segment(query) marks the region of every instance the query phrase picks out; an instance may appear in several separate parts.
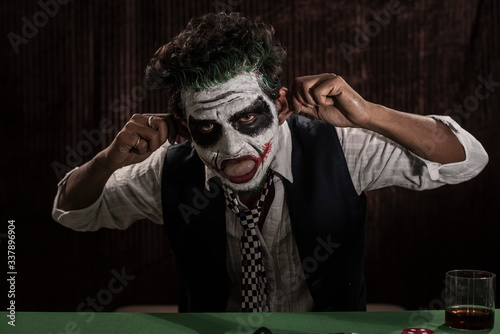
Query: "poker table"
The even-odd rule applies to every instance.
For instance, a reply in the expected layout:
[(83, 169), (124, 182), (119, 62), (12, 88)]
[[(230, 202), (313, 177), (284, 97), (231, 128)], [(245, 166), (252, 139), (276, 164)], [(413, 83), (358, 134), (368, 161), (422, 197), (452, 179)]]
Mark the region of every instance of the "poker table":
[[(320, 333), (325, 334), (329, 333), (392, 334), (400, 334), (404, 328), (427, 328), (432, 330), (436, 333), (463, 333), (465, 332), (450, 329), (444, 325), (444, 311), (421, 311), (372, 312), (299, 313), (266, 313), (262, 314), (236, 313), (193, 313), (187, 314), (167, 313), (94, 313), (52, 312), (15, 312), (15, 327), (8, 325), (8, 312), (0, 312), (1, 318), (0, 333), (28, 333), (79, 334), (90, 333), (94, 334), (105, 333), (219, 333), (251, 334), (260, 327), (267, 327), (273, 334)], [(496, 309), (495, 323), (500, 327), (500, 310)], [(483, 331), (479, 333), (500, 333), (500, 328), (488, 331)]]

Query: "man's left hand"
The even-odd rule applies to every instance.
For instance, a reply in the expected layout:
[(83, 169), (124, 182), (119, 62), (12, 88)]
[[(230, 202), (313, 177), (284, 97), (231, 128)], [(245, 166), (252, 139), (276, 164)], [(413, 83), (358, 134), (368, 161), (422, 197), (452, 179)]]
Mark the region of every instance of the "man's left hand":
[(321, 74), (295, 78), (292, 90), (292, 101), (294, 112), (304, 114), (309, 117), (316, 118), (337, 127), (358, 127), (374, 131), (399, 144), (423, 158), (432, 161), (440, 163), (451, 163), (465, 160), (465, 151), (458, 139), (450, 129), (442, 122), (433, 118), (420, 115), (400, 112), (365, 100), (340, 77), (334, 74)]
[(323, 74), (298, 77), (294, 80), (292, 91), (292, 101), (295, 112), (304, 114), (311, 117), (319, 119), (334, 126), (341, 127), (365, 127), (369, 124), (371, 117), (370, 108), (372, 104), (364, 99), (339, 76), (327, 73)]

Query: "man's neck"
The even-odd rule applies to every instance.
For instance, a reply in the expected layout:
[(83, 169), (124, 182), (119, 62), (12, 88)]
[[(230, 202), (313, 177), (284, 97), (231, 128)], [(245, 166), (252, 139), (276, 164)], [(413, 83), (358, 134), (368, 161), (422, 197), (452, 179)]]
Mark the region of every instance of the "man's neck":
[(250, 190), (237, 192), (238, 197), (239, 201), (249, 209), (254, 209), (257, 205), (259, 199), (262, 193), (264, 187), (266, 183), (266, 180), (269, 176), (270, 169), (266, 173), (262, 178), (260, 181), (258, 186)]
[(253, 209), (256, 207), (258, 200), (260, 196), (260, 191), (256, 192), (242, 193), (238, 195), (239, 199), (239, 201), (249, 209)]

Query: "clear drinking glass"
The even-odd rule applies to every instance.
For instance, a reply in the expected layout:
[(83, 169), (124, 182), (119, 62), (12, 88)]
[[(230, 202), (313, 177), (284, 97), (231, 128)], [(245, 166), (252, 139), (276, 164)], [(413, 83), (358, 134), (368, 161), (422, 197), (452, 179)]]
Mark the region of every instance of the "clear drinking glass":
[(494, 328), (495, 296), (495, 284), (496, 276), (494, 273), (477, 270), (454, 270), (446, 273), (445, 290), (445, 322), (448, 327), (456, 329), (467, 330), (487, 330)]

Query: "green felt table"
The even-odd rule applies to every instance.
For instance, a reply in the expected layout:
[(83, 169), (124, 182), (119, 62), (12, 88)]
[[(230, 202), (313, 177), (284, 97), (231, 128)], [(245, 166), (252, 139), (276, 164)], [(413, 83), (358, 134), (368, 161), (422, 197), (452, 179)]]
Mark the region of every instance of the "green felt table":
[[(8, 325), (8, 312), (1, 312), (2, 323), (0, 327), (0, 333), (63, 333), (67, 334), (88, 333), (96, 334), (103, 333), (236, 333), (253, 333), (257, 328), (264, 326), (270, 329), (273, 334), (316, 333), (332, 333), (339, 332), (369, 334), (399, 334), (403, 328), (423, 327), (431, 329), (438, 333), (465, 333), (447, 328), (444, 324), (444, 311), (402, 311), (398, 312), (349, 312), (327, 313), (277, 313), (257, 314), (235, 313), (170, 314), (150, 313), (96, 313), (30, 312), (16, 312), (15, 327)], [(483, 331), (478, 333), (500, 333), (500, 328), (487, 331)], [(499, 311), (497, 309), (495, 323), (499, 324)]]

